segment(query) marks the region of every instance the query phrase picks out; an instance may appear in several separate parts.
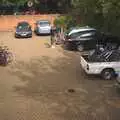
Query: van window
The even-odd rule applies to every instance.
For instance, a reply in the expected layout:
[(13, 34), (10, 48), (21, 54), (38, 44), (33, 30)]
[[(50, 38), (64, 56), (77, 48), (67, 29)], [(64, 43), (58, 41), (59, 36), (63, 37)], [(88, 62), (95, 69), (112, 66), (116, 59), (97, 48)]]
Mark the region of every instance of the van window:
[(79, 36), (79, 37), (84, 38), (85, 36), (85, 38), (89, 37), (87, 38), (92, 37), (94, 37), (96, 32), (95, 31), (92, 31), (88, 32), (84, 34)]
[(73, 38), (80, 36), (83, 34), (87, 34), (87, 33), (91, 32), (91, 35), (93, 31), (95, 34), (95, 30), (85, 30), (87, 31), (82, 31), (71, 34), (70, 37)]

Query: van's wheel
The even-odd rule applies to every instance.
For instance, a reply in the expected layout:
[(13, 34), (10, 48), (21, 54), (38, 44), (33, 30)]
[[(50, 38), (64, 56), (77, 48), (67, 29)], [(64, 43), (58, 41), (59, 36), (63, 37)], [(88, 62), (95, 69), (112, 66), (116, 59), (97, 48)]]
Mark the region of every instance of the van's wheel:
[(77, 47), (78, 51), (82, 52), (84, 49), (83, 45), (78, 45)]
[(106, 80), (110, 80), (114, 78), (115, 77), (115, 73), (114, 70), (110, 69), (104, 69), (101, 74), (102, 78)]

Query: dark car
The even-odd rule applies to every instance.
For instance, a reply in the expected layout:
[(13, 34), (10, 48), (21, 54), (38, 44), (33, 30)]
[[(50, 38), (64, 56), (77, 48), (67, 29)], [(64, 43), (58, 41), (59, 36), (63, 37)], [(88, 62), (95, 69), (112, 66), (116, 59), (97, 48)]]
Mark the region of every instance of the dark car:
[(109, 34), (105, 34), (96, 30), (88, 30), (86, 31), (82, 31), (78, 32), (66, 37), (66, 39), (64, 43), (66, 48), (72, 50), (77, 50), (81, 51), (86, 50), (95, 49), (96, 47), (96, 45), (101, 44), (105, 45), (104, 46), (110, 43), (114, 44), (113, 45), (117, 44), (116, 46), (117, 48), (120, 44), (120, 38), (116, 37), (117, 36), (113, 36)]
[(83, 31), (82, 31), (72, 34), (68, 36), (66, 36), (66, 38), (64, 42), (65, 47), (68, 49), (73, 50), (77, 50), (81, 51), (85, 49), (91, 49), (95, 47), (98, 41), (97, 40), (97, 36), (96, 35), (98, 34), (96, 30), (85, 30)]
[(30, 24), (28, 22), (22, 21), (24, 22), (19, 22), (16, 28), (15, 37), (18, 38), (27, 38), (32, 37), (32, 30)]

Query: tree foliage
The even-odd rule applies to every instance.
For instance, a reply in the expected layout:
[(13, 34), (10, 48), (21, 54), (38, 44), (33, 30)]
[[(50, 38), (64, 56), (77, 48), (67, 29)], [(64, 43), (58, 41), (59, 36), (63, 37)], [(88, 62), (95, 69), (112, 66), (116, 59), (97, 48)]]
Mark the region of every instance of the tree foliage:
[(20, 4), (18, 5), (23, 5), (29, 0), (1, 0), (0, 3), (1, 4), (13, 5)]
[[(81, 23), (81, 25), (87, 25), (95, 27), (103, 31), (111, 32), (111, 33), (119, 35), (120, 23), (120, 0), (58, 0), (37, 0), (39, 2), (35, 2), (36, 0), (30, 0), (33, 1), (36, 5), (37, 3), (37, 7), (40, 8), (40, 5), (42, 2), (50, 5), (47, 6), (49, 9), (50, 12), (53, 8), (55, 8), (54, 10), (55, 12), (56, 8), (61, 10), (63, 14), (64, 13), (68, 13), (66, 20), (61, 20), (66, 22), (64, 23), (68, 26), (70, 26)], [(28, 0), (0, 0), (0, 4), (9, 4), (20, 5), (24, 5)], [(46, 9), (45, 7), (44, 9)], [(63, 12), (64, 11), (66, 12)]]
[(72, 7), (70, 14), (71, 16), (76, 17), (79, 15), (79, 17), (82, 21), (81, 22), (82, 24), (86, 24), (92, 26), (93, 26), (100, 29), (104, 31), (111, 32), (111, 33), (119, 35), (119, 30), (117, 29), (120, 29), (120, 1), (118, 0), (73, 0), (71, 1)]

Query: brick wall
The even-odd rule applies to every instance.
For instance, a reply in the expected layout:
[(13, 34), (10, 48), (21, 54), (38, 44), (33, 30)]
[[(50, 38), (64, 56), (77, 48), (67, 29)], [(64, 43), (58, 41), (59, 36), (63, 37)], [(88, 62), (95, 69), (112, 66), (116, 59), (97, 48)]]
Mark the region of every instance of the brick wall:
[(17, 25), (18, 22), (23, 21), (27, 21), (31, 24), (33, 31), (34, 29), (34, 25), (35, 21), (40, 20), (49, 20), (51, 23), (52, 25), (54, 20), (58, 15), (57, 14), (53, 14), (51, 15), (19, 15), (15, 16), (15, 15), (0, 16), (0, 31), (13, 31), (14, 30), (16, 25)]

